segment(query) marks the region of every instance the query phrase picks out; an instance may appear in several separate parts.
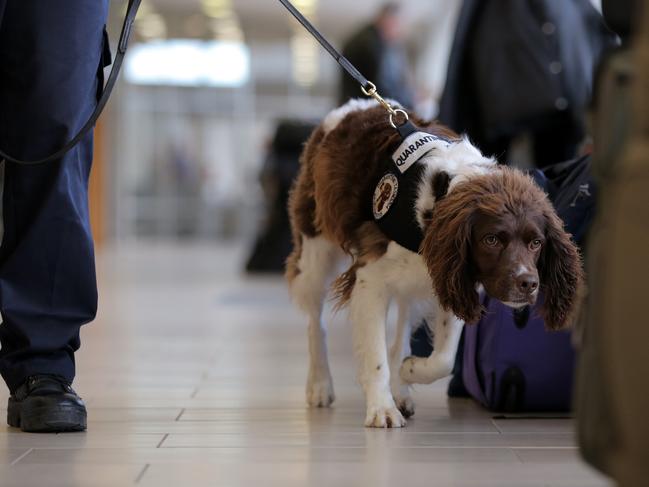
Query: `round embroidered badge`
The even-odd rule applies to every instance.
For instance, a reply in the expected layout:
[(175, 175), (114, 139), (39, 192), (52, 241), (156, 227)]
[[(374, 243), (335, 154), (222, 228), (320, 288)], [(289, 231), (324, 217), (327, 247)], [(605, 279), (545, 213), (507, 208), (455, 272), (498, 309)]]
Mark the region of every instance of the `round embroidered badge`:
[(373, 214), (375, 219), (378, 220), (385, 216), (394, 202), (398, 191), (398, 179), (394, 174), (388, 173), (379, 181), (375, 189), (373, 197)]

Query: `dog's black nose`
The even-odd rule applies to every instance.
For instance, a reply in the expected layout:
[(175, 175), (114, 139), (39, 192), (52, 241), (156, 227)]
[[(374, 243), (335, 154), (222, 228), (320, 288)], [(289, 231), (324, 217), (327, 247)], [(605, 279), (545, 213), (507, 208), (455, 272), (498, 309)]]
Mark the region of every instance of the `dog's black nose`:
[(526, 273), (521, 275), (516, 278), (516, 283), (519, 291), (524, 294), (532, 294), (538, 289), (539, 283), (538, 277), (535, 275), (530, 273)]

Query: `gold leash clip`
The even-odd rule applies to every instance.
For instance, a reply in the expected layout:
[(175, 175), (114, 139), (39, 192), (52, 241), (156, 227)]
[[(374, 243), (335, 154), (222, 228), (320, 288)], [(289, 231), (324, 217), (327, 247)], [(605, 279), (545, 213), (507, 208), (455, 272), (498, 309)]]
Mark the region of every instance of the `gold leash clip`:
[(372, 82), (368, 81), (369, 89), (367, 89), (361, 85), (361, 89), (364, 95), (373, 98), (388, 111), (389, 115), (389, 121), (391, 126), (396, 129), (397, 127), (394, 121), (395, 117), (399, 116), (403, 117), (404, 121), (398, 125), (400, 126), (408, 122), (409, 118), (408, 113), (404, 110), (399, 108), (395, 109), (391, 104), (378, 94), (377, 88)]

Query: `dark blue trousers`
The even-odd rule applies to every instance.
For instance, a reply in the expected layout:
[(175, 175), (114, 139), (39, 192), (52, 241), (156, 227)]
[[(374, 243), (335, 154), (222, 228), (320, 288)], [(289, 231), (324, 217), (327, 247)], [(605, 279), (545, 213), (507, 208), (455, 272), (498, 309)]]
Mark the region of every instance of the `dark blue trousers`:
[[(92, 135), (88, 134), (82, 142), (58, 161), (27, 167), (5, 162), (2, 202), (2, 217), (4, 232), (0, 249), (0, 372), (12, 392), (29, 376), (38, 373), (57, 374), (71, 381), (75, 375), (74, 352), (80, 347), (79, 328), (95, 318), (97, 302), (93, 244), (89, 220), (87, 187), (92, 158)], [(94, 109), (102, 76), (103, 28), (107, 18), (108, 0), (0, 0), (0, 147), (15, 158), (41, 158), (59, 148), (76, 133)]]

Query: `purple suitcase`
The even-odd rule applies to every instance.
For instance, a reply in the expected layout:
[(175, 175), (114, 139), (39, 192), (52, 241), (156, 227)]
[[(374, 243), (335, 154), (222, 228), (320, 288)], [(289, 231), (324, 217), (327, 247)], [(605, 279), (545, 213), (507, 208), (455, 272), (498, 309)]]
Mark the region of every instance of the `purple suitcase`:
[(496, 300), (485, 296), (483, 302), (486, 312), (477, 324), (465, 326), (465, 332), (462, 376), (466, 390), (477, 400), (489, 409), (508, 412), (555, 411), (569, 411), (571, 406), (573, 375), (575, 359), (569, 331), (555, 332), (547, 331), (539, 314), (542, 296), (534, 307), (528, 307), (515, 311)]
[[(542, 295), (535, 306), (516, 313), (498, 301), (485, 296), (482, 301), (487, 312), (477, 324), (465, 326), (464, 349), (461, 374), (465, 390), (489, 409), (512, 412), (547, 411), (570, 411), (571, 403), (575, 354), (571, 345), (570, 331), (551, 332), (544, 330), (544, 323), (539, 313)], [(537, 170), (532, 172), (532, 176), (549, 195), (559, 215), (577, 243), (582, 245), (595, 212), (597, 189), (590, 173), (590, 156), (584, 157), (551, 166), (543, 171)]]

